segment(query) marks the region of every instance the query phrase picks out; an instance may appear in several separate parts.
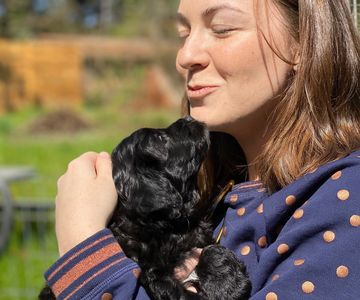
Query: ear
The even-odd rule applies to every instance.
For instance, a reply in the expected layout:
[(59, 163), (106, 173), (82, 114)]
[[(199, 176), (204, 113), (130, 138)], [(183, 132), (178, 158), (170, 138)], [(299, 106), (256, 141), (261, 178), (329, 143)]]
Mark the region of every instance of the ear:
[(299, 66), (300, 62), (300, 58), (299, 47), (297, 46), (295, 50), (294, 48), (293, 61), (293, 71), (296, 72), (298, 71)]

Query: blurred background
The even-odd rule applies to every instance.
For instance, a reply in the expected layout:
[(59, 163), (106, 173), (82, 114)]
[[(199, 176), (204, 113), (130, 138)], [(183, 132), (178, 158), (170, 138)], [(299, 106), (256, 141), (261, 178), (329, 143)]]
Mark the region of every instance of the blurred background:
[[(68, 162), (85, 151), (110, 151), (126, 136), (139, 127), (165, 127), (179, 117), (182, 94), (181, 81), (176, 73), (174, 62), (178, 43), (174, 26), (174, 17), (179, 0), (0, 0), (0, 271), (0, 300), (11, 299), (35, 299), (44, 282), (43, 273), (57, 258), (53, 207), (57, 178), (66, 171)], [(359, 21), (357, 17), (360, 7), (357, 0), (350, 0), (355, 22)]]
[(174, 62), (178, 43), (174, 27), (177, 0), (0, 0), (0, 271), (0, 299), (35, 299), (44, 282), (43, 273), (57, 258), (57, 248), (54, 233), (53, 208), (57, 178), (66, 171), (68, 162), (85, 151), (110, 151), (129, 133), (140, 127), (165, 127), (180, 116), (181, 82), (176, 73)]

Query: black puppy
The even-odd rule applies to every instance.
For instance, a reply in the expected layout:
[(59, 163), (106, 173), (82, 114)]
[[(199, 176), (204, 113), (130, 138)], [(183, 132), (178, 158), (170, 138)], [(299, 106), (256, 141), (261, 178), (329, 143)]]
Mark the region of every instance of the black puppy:
[[(112, 152), (113, 176), (118, 194), (118, 203), (109, 226), (127, 256), (137, 262), (141, 268), (140, 281), (151, 298), (157, 300), (197, 299), (216, 300), (244, 300), (250, 298), (251, 284), (247, 277), (244, 265), (235, 256), (231, 251), (219, 245), (214, 245), (211, 222), (207, 220), (211, 213), (211, 202), (207, 207), (201, 206), (197, 182), (198, 171), (209, 150), (209, 134), (204, 125), (188, 117), (179, 120), (165, 129), (140, 129), (124, 140)], [(195, 271), (198, 279), (189, 281), (187, 285), (192, 284), (197, 290), (196, 294), (185, 289), (184, 284), (174, 278), (174, 269), (184, 263), (194, 248), (204, 248)], [(48, 286), (42, 290), (39, 299), (44, 300), (56, 299)]]
[[(111, 222), (110, 227), (126, 255), (138, 263), (141, 269), (140, 281), (151, 298), (156, 300), (195, 299), (223, 300), (228, 299), (249, 299), (251, 288), (251, 284), (247, 277), (244, 265), (235, 256), (231, 251), (219, 245), (214, 245), (211, 222), (207, 221), (211, 205), (206, 209), (199, 209), (200, 197), (197, 182), (198, 171), (209, 150), (209, 134), (204, 125), (188, 117), (180, 120), (165, 129), (140, 129), (124, 140), (112, 152), (113, 176), (118, 194), (118, 205)], [(174, 268), (181, 266), (194, 248), (204, 248), (195, 271), (198, 279), (191, 281), (198, 293), (188, 292), (183, 283), (174, 278)]]

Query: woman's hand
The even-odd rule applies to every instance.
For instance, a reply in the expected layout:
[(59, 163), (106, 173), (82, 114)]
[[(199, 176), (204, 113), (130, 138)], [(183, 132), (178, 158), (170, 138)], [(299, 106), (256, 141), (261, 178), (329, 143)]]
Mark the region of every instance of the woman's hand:
[[(185, 260), (184, 265), (183, 265), (179, 267), (175, 268), (174, 273), (175, 278), (180, 281), (182, 281), (186, 280), (195, 269), (199, 261), (199, 259), (203, 249), (199, 248), (195, 248), (192, 252), (192, 253), (191, 257)], [(189, 291), (196, 292), (196, 288), (190, 285), (186, 287)]]
[(65, 174), (58, 179), (58, 191), (55, 203), (56, 233), (59, 250), (61, 256), (78, 244), (97, 232), (105, 228), (112, 214), (117, 202), (117, 194), (112, 177), (112, 166), (111, 159), (108, 153), (102, 151), (100, 154), (93, 152), (87, 152), (69, 163), (68, 168)]

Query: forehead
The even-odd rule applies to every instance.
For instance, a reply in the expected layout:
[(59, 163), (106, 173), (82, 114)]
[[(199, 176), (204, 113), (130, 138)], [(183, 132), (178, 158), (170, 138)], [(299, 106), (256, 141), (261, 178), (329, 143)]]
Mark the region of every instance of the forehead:
[[(182, 12), (191, 13), (191, 12), (198, 13), (199, 11), (203, 12), (214, 7), (224, 7), (229, 6), (249, 13), (253, 11), (254, 0), (195, 0), (197, 1), (191, 0), (181, 0), (179, 4), (179, 8), (178, 10), (181, 14)], [(266, 1), (262, 0), (260, 1)]]
[(287, 21), (279, 7), (274, 0), (195, 0), (180, 0), (178, 10), (179, 19), (182, 20), (184, 16), (185, 19), (191, 22), (197, 22), (212, 16), (218, 12), (225, 12), (221, 15), (227, 16), (231, 13), (236, 12), (236, 16), (240, 16), (242, 20), (248, 20), (263, 30), (267, 31), (271, 31), (275, 30), (276, 33), (282, 35), (287, 35), (284, 25)]

